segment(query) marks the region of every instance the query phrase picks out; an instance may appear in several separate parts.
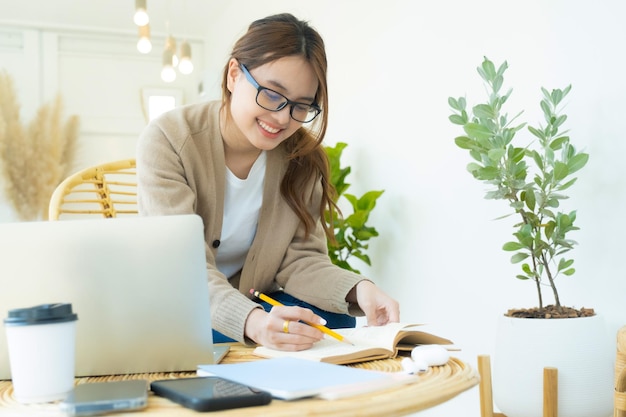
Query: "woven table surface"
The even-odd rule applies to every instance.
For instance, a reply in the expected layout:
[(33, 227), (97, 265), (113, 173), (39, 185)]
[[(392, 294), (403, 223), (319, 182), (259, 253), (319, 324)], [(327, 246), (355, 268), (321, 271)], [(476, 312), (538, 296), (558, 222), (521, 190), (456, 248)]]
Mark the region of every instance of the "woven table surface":
[[(433, 367), (421, 375), (416, 383), (337, 400), (305, 399), (294, 401), (283, 401), (274, 399), (269, 406), (242, 408), (209, 413), (210, 417), (233, 416), (243, 417), (252, 416), (382, 416), (388, 417), (405, 415), (432, 407), (448, 400), (479, 383), (478, 373), (466, 363), (453, 357), (445, 366)], [(0, 416), (63, 416), (55, 403), (23, 405), (17, 402), (12, 395), (13, 391), (11, 381), (0, 381)], [(147, 408), (142, 411), (112, 414), (118, 417), (166, 416), (197, 416), (198, 412), (180, 406), (168, 400), (150, 393)], [(156, 373), (77, 378), (75, 384), (130, 379), (146, 379), (150, 381), (161, 379), (197, 376), (195, 372), (179, 372), (177, 373)], [(351, 365), (359, 368), (390, 372), (402, 370), (399, 358), (365, 362)], [(252, 349), (238, 344), (233, 344), (230, 351), (221, 363), (231, 363), (244, 362), (261, 359), (251, 354)]]

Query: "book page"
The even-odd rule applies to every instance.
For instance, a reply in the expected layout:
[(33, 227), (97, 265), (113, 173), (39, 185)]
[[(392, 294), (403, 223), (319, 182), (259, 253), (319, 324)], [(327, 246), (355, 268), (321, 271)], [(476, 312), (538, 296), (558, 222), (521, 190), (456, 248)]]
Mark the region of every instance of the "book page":
[[(311, 348), (307, 350), (295, 352), (291, 351), (283, 351), (272, 349), (262, 346), (258, 346), (253, 353), (259, 356), (266, 357), (294, 357), (319, 361), (323, 361), (330, 358), (344, 358), (338, 362), (344, 362), (344, 360), (361, 358), (363, 356), (362, 351), (370, 349), (370, 345), (350, 345), (329, 337), (318, 342)], [(391, 355), (392, 351), (387, 352), (379, 349), (378, 351), (379, 355)], [(337, 362), (332, 359), (328, 362)]]
[(390, 353), (395, 351), (395, 339), (399, 332), (408, 327), (416, 326), (412, 324), (400, 323), (390, 323), (383, 326), (366, 326), (354, 328), (340, 329), (334, 330), (348, 339), (357, 346), (364, 347), (380, 347), (389, 351)]
[(255, 355), (266, 357), (298, 357), (307, 359), (337, 363), (355, 362), (359, 359), (369, 360), (371, 355), (377, 358), (386, 357), (393, 357), (395, 353), (395, 338), (402, 329), (411, 325), (404, 323), (390, 323), (384, 326), (379, 326), (337, 329), (333, 330), (348, 339), (354, 346), (337, 340), (329, 336), (318, 342), (311, 348), (305, 351), (293, 352), (280, 351), (260, 346), (254, 350)]

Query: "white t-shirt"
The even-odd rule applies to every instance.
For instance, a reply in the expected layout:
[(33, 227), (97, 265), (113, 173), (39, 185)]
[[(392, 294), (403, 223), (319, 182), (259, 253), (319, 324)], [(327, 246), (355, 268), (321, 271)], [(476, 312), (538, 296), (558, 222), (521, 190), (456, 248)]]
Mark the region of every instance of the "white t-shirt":
[(230, 278), (242, 268), (248, 252), (256, 233), (258, 219), (263, 197), (263, 188), (266, 164), (266, 154), (263, 150), (253, 165), (246, 180), (236, 177), (227, 167), (226, 172), (226, 181), (223, 224), (219, 247), (217, 251), (216, 262), (218, 270)]

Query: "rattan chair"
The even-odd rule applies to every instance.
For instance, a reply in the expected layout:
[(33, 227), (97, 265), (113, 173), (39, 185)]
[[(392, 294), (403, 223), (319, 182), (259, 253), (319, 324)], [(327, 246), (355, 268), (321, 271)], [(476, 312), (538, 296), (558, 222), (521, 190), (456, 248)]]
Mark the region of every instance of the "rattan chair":
[(615, 382), (614, 405), (614, 417), (626, 417), (626, 326), (619, 329), (617, 336), (617, 349), (615, 367)]
[(135, 159), (128, 159), (105, 163), (84, 169), (70, 176), (57, 186), (50, 200), (48, 215), (50, 220), (59, 220), (92, 216), (108, 218), (130, 215), (137, 215), (137, 187), (135, 165)]
[[(614, 417), (626, 417), (626, 326), (624, 326), (617, 332), (617, 343), (615, 369)], [(478, 355), (478, 369), (480, 377), (479, 389), (481, 417), (507, 417), (501, 413), (494, 413), (493, 408), (492, 386), (490, 358), (488, 355)], [(544, 370), (544, 399), (543, 403), (544, 407), (543, 412), (543, 417), (557, 417), (557, 392), (558, 388), (557, 373), (557, 369), (546, 367)]]

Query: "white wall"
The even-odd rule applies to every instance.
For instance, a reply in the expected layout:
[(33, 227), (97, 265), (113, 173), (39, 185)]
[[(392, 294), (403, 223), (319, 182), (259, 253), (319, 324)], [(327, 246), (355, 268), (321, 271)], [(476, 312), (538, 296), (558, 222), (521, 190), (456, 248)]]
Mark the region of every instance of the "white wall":
[[(507, 212), (507, 205), (483, 200), (484, 185), (478, 183), (464, 170), (469, 157), (452, 143), (459, 130), (448, 122), (447, 97), (467, 95), (471, 104), (483, 99), (483, 90), (475, 69), (485, 55), (498, 63), (507, 60), (510, 66), (505, 83), (515, 89), (509, 107), (511, 115), (524, 108), (528, 122), (539, 122), (540, 87), (559, 88), (573, 84), (567, 107), (571, 139), (591, 154), (589, 165), (581, 172), (566, 207), (578, 210), (579, 231), (575, 237), (580, 244), (574, 251), (578, 273), (559, 282), (564, 304), (594, 308), (607, 319), (607, 343), (613, 343), (617, 328), (626, 323), (626, 282), (621, 262), (626, 224), (622, 219), (626, 196), (624, 164), (620, 162), (626, 146), (621, 121), (626, 111), (626, 52), (624, 48), (626, 5), (622, 0), (530, 0), (523, 2), (496, 0), (442, 0), (435, 2), (403, 0), (372, 1), (368, 0), (321, 0), (314, 2), (231, 0), (219, 16), (206, 17), (210, 32), (205, 41), (203, 81), (208, 97), (218, 97), (221, 71), (233, 43), (253, 19), (285, 10), (311, 22), (324, 36), (328, 52), (331, 114), (327, 142), (348, 141), (344, 160), (353, 167), (351, 191), (356, 194), (372, 189), (386, 189), (371, 220), (382, 235), (371, 244), (373, 267), (362, 269), (402, 304), (402, 320), (427, 323), (462, 347), (460, 357), (475, 365), (476, 354), (493, 352), (496, 317), (508, 308), (535, 305), (533, 285), (515, 280), (517, 266), (508, 264), (509, 254), (499, 250), (512, 231), (507, 222), (491, 220)], [(114, 141), (84, 131), (85, 137), (106, 148), (134, 138), (142, 122), (133, 94), (138, 86), (158, 82), (153, 73), (128, 53), (126, 65), (112, 68), (116, 74), (77, 81), (59, 77), (61, 90), (69, 95), (80, 84), (82, 93), (68, 100), (69, 110), (81, 113), (96, 126), (121, 118), (128, 127), (112, 134)], [(449, 402), (419, 414), (423, 416), (479, 416), (478, 392), (476, 387)], [(78, 61), (94, 72), (107, 62), (82, 60), (70, 53), (59, 67)], [(106, 93), (117, 86), (126, 98), (118, 103)], [(118, 105), (128, 106), (122, 115), (108, 111)], [(131, 85), (126, 84), (129, 71), (136, 77)], [(106, 107), (89, 107), (98, 101)], [(118, 154), (116, 150), (106, 150), (107, 155)]]

